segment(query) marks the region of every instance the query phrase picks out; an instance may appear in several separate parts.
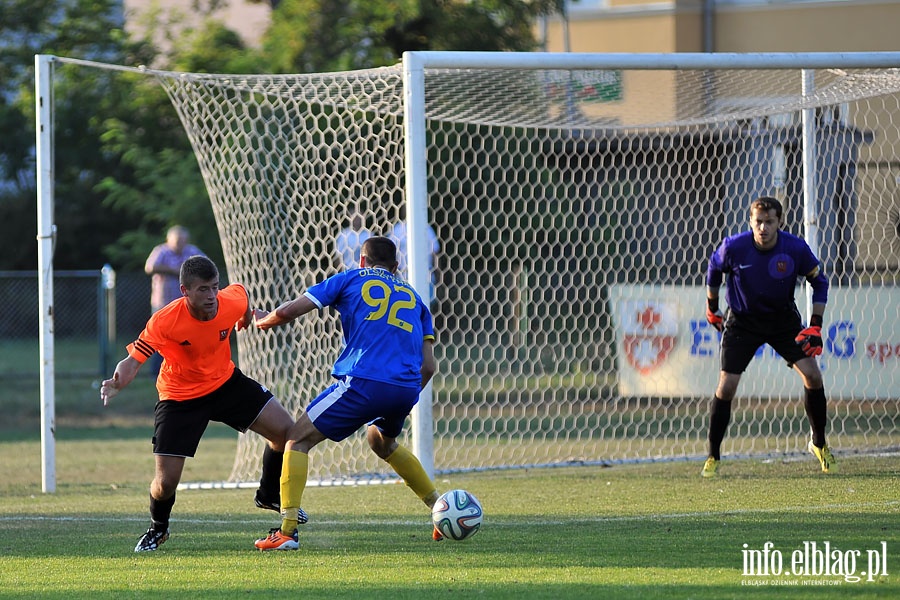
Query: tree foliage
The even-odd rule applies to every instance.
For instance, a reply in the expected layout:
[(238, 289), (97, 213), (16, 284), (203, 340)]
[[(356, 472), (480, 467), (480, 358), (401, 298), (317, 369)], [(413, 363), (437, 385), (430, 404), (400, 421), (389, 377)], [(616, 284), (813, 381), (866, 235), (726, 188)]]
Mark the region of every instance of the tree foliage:
[[(0, 234), (6, 250), (0, 254), (0, 270), (37, 268), (34, 143), (34, 55), (39, 53), (131, 66), (147, 65), (179, 71), (243, 73), (316, 72), (377, 67), (395, 63), (405, 50), (532, 50), (535, 46), (532, 29), (535, 17), (561, 10), (562, 0), (265, 0), (273, 7), (272, 22), (260, 52), (246, 47), (237, 34), (211, 18), (224, 0), (194, 2), (209, 17), (193, 28), (174, 28), (176, 19), (151, 18), (142, 37), (133, 40), (124, 32), (121, 0), (0, 0)], [(163, 240), (165, 228), (177, 222), (189, 226), (196, 244), (222, 265), (218, 233), (199, 168), (181, 124), (164, 91), (154, 80), (130, 73), (57, 64), (54, 79), (55, 133), (54, 146), (55, 222), (58, 227), (54, 263), (58, 269), (98, 269), (105, 261), (120, 269), (140, 269), (150, 248)], [(166, 40), (166, 50), (158, 48), (158, 39)]]
[[(191, 231), (192, 241), (224, 269), (224, 261), (219, 237), (206, 189), (196, 160), (183, 128), (164, 90), (152, 79), (132, 74), (129, 78), (133, 93), (128, 103), (130, 109), (126, 117), (108, 119), (105, 124), (104, 148), (116, 155), (132, 170), (132, 176), (125, 179), (106, 177), (99, 186), (107, 194), (104, 205), (127, 213), (140, 220), (140, 227), (124, 233), (105, 250), (113, 263), (129, 269), (140, 269), (151, 248), (162, 241), (164, 231), (172, 224), (182, 224)], [(264, 66), (258, 54), (247, 49), (237, 34), (215, 21), (207, 20), (198, 28), (183, 31), (165, 67), (175, 71), (238, 73), (259, 72)]]
[[(188, 225), (197, 244), (220, 263), (221, 248), (208, 197), (186, 134), (165, 92), (154, 80), (133, 74), (54, 63), (54, 222), (58, 225), (53, 264), (60, 269), (100, 268), (107, 261), (117, 268), (140, 270), (151, 247), (163, 240), (166, 227), (177, 222)], [(35, 269), (37, 264), (34, 145), (34, 69), (20, 66), (26, 54), (32, 66), (37, 53), (134, 66), (157, 63), (162, 54), (149, 39), (129, 40), (122, 29), (120, 2), (4, 2), (0, 52), (0, 72), (4, 73), (0, 98), (13, 99), (0, 107), (0, 120), (4, 134), (0, 138), (0, 233), (12, 250), (0, 255), (0, 269)], [(251, 61), (237, 35), (212, 21), (197, 31), (187, 31), (174, 52), (180, 62), (172, 67), (200, 71), (226, 70), (235, 61), (248, 71), (258, 69), (261, 63)], [(33, 42), (27, 47), (18, 47), (13, 41), (23, 39)]]
[(405, 51), (422, 50), (494, 51), (531, 51), (537, 47), (532, 28), (537, 17), (562, 11), (563, 0), (484, 0), (477, 2), (454, 0), (282, 0), (274, 4), (272, 25), (265, 38), (265, 49), (274, 72), (302, 72), (341, 71), (390, 65), (396, 62)]
[[(127, 53), (120, 4), (112, 0), (4, 0), (0, 12), (0, 121), (3, 127), (0, 144), (0, 233), (10, 251), (0, 254), (0, 269), (35, 269), (37, 264), (34, 152), (34, 54), (43, 53), (106, 61), (123, 61)], [(102, 250), (92, 242), (114, 238), (129, 222), (95, 218), (101, 197), (93, 187), (100, 174), (114, 174), (118, 168), (118, 160), (100, 149), (99, 138), (101, 131), (98, 120), (85, 112), (86, 107), (110, 106), (115, 96), (107, 73), (95, 71), (87, 74), (77, 83), (68, 79), (69, 73), (59, 73), (55, 107), (55, 189), (57, 198), (54, 219), (60, 225), (55, 246), (57, 264), (62, 268), (78, 268), (90, 263), (102, 265)]]

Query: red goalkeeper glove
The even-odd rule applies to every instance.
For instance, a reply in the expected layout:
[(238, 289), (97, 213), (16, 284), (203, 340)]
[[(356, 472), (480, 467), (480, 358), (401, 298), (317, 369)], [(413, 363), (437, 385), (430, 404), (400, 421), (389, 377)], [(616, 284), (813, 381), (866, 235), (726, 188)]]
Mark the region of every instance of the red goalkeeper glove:
[(807, 356), (811, 357), (820, 356), (823, 352), (823, 342), (821, 332), (822, 318), (818, 315), (814, 315), (810, 320), (810, 326), (804, 329), (796, 336), (795, 341)]
[(706, 312), (706, 318), (709, 324), (713, 326), (717, 331), (722, 332), (724, 328), (724, 314), (719, 310), (717, 298), (715, 301), (708, 298)]

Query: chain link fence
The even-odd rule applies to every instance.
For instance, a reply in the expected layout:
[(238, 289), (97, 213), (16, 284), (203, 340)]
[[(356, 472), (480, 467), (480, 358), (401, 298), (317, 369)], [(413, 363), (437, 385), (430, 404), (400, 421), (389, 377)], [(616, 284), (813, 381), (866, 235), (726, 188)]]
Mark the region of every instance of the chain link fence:
[[(55, 371), (58, 378), (89, 376), (107, 376), (124, 353), (124, 346), (139, 334), (150, 315), (150, 279), (145, 273), (116, 273), (107, 266), (104, 270), (54, 271), (54, 347)], [(0, 321), (0, 381), (10, 378), (38, 378), (40, 373), (40, 359), (38, 299), (40, 286), (38, 271), (0, 271), (0, 303), (4, 308), (5, 316)]]

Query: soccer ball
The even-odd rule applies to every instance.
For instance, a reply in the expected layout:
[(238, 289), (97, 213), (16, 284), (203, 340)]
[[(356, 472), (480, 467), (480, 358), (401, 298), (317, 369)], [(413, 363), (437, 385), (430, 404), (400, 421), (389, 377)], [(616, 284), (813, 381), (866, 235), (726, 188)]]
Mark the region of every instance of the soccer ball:
[(433, 506), (432, 513), (433, 524), (445, 538), (453, 540), (464, 540), (474, 535), (479, 530), (483, 520), (483, 511), (481, 505), (475, 496), (465, 490), (455, 489), (442, 494)]

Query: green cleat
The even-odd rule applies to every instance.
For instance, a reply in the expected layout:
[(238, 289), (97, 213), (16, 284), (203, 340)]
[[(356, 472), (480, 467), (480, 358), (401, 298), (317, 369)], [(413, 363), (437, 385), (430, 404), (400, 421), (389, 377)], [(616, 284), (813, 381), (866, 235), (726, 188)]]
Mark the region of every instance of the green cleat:
[(712, 457), (708, 457), (701, 471), (701, 476), (704, 478), (712, 478), (717, 476), (718, 465), (720, 461)]
[(819, 460), (821, 467), (822, 473), (833, 473), (837, 471), (836, 460), (827, 444), (820, 448), (814, 445), (813, 441), (811, 439), (808, 443), (808, 450)]

